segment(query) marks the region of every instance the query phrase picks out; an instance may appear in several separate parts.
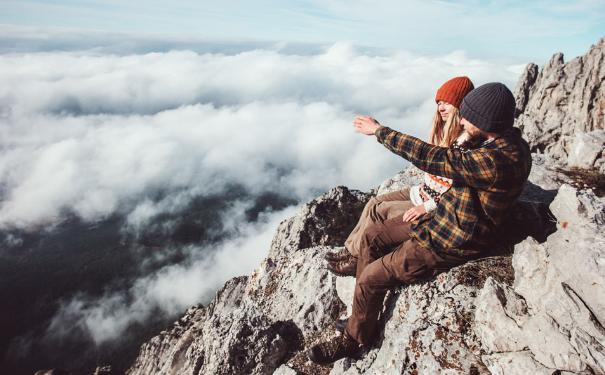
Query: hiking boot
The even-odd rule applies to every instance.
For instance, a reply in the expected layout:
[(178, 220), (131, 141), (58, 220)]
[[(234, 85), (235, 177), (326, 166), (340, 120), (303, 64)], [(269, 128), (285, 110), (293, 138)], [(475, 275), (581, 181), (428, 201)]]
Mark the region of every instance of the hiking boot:
[(342, 276), (351, 276), (356, 277), (358, 258), (351, 256), (347, 259), (342, 261), (334, 262), (329, 262), (327, 268), (332, 272), (337, 275)]
[(327, 252), (324, 257), (324, 258), (330, 262), (335, 262), (345, 260), (350, 256), (351, 256), (350, 252), (345, 248), (342, 248), (342, 249), (336, 252)]
[(348, 318), (344, 318), (346, 319), (338, 319), (333, 322), (333, 325), (336, 329), (340, 331), (344, 331), (345, 330), (348, 323)]
[(310, 360), (321, 365), (329, 364), (346, 357), (352, 358), (356, 358), (359, 354), (360, 345), (356, 341), (349, 337), (344, 333), (340, 336), (336, 337), (331, 340), (314, 346), (307, 351), (307, 354)]

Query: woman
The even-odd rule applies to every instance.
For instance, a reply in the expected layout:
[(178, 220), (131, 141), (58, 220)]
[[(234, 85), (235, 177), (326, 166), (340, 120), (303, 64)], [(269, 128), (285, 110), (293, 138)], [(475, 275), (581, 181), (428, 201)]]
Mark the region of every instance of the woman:
[[(433, 175), (426, 173), (423, 185), (378, 196), (371, 199), (366, 205), (358, 223), (345, 242), (345, 248), (338, 252), (330, 252), (326, 254), (329, 269), (336, 274), (344, 276), (355, 276), (360, 245), (363, 240), (363, 234), (367, 227), (379, 221), (391, 219), (398, 220), (400, 215), (402, 223), (415, 220), (426, 213), (435, 210), (440, 198), (451, 186), (452, 180)], [(460, 147), (466, 137), (460, 124), (461, 117), (458, 110), (465, 96), (475, 87), (468, 77), (455, 77), (443, 84), (437, 92), (435, 99), (437, 107), (433, 120), (429, 136), (429, 142), (442, 147)], [(392, 238), (393, 245), (400, 243), (397, 238)]]

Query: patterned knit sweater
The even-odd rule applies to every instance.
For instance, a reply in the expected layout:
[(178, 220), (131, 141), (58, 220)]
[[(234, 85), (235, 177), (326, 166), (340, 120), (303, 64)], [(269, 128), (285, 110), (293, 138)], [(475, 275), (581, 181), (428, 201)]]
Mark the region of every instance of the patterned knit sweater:
[[(452, 185), (452, 179), (447, 178), (425, 173), (424, 184), (420, 186), (414, 186), (410, 188), (410, 196), (412, 203), (417, 206), (420, 205), (424, 205), (426, 212), (430, 212), (436, 209), (440, 198), (445, 192), (447, 192)], [(463, 142), (462, 136), (452, 144), (451, 148), (460, 150), (464, 152), (467, 150), (459, 145)]]

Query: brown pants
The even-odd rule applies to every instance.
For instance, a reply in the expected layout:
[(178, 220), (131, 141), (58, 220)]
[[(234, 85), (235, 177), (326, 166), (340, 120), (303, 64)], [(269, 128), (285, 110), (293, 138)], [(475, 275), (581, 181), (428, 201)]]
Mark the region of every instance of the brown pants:
[[(388, 219), (402, 215), (415, 205), (410, 200), (409, 189), (405, 189), (371, 198), (365, 206), (363, 211), (357, 224), (345, 242), (345, 246), (353, 256), (358, 257), (364, 239), (363, 235), (368, 227), (378, 222), (382, 222)], [(393, 244), (403, 243), (404, 239)]]
[[(401, 215), (370, 226), (364, 231), (361, 250), (358, 259), (356, 284), (355, 288), (352, 314), (347, 324), (346, 333), (361, 344), (368, 344), (377, 322), (379, 314), (382, 309), (384, 298), (388, 290), (393, 287), (416, 282), (433, 277), (456, 266), (475, 258), (433, 252), (422, 247), (409, 237), (411, 223), (400, 224), (404, 221)], [(391, 244), (400, 239), (404, 243), (393, 251)]]

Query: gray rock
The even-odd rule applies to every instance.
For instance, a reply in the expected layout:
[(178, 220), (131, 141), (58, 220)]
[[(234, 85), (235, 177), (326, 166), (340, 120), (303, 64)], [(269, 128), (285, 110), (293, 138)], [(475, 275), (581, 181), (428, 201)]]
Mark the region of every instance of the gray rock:
[[(506, 287), (488, 280), (476, 303), (475, 326), (487, 354), (508, 353), (514, 359), (524, 346), (528, 347), (532, 360), (540, 363), (547, 371), (551, 369), (576, 373), (605, 373), (605, 329), (603, 323), (605, 316), (605, 287), (605, 236), (602, 231), (605, 220), (605, 199), (596, 197), (591, 191), (579, 191), (563, 184), (550, 207), (559, 229), (542, 244), (530, 238), (516, 246), (512, 262), (515, 272), (514, 293)], [(512, 374), (501, 361), (486, 363), (491, 370)], [(533, 365), (525, 358), (522, 366)], [(528, 307), (525, 313), (524, 304)]]
[(278, 253), (292, 251), (315, 246), (340, 246), (354, 227), (359, 216), (370, 196), (359, 191), (340, 186), (332, 189), (320, 197), (302, 206), (296, 216), (286, 220), (280, 224), (274, 237), (269, 253), (269, 258), (276, 258)]
[(515, 117), (518, 117), (522, 113), (523, 113), (529, 100), (530, 95), (530, 91), (536, 80), (538, 76), (538, 67), (535, 63), (530, 63), (525, 67), (524, 71), (518, 80), (517, 84), (513, 92), (513, 94), (516, 100), (516, 110)]
[(425, 172), (424, 172), (411, 164), (409, 164), (407, 168), (403, 171), (398, 173), (395, 177), (382, 183), (378, 188), (377, 195), (381, 195), (395, 191), (412, 188), (410, 187), (420, 185), (424, 184), (424, 178)]
[(105, 366), (101, 367), (97, 367), (95, 371), (94, 375), (124, 375), (124, 372), (115, 368), (111, 366)]
[(273, 375), (298, 375), (299, 373), (295, 370), (285, 365), (281, 365), (274, 373), (273, 371)]
[[(528, 181), (544, 190), (556, 193), (563, 183), (571, 184), (572, 180), (565, 174), (562, 171), (568, 170), (567, 165), (563, 162), (548, 155), (540, 154), (532, 154), (532, 167)], [(545, 196), (537, 196), (536, 199), (541, 200)], [(522, 196), (527, 196), (527, 192), (524, 191)]]
[[(336, 362), (330, 375), (374, 373), (396, 374), (439, 373), (465, 374), (484, 369), (480, 357), (480, 342), (470, 328), (470, 322), (474, 309), (474, 300), (478, 287), (463, 285), (463, 275), (467, 266), (461, 266), (424, 283), (398, 288), (388, 295), (384, 311), (379, 326), (381, 332), (380, 341), (363, 359), (355, 362), (346, 359)], [(337, 284), (338, 294), (347, 298), (344, 302), (350, 307), (352, 303), (352, 289), (354, 278), (339, 278)]]
[(33, 375), (69, 375), (70, 373), (71, 372), (59, 369), (53, 369), (51, 370), (42, 370), (38, 371)]
[(233, 279), (218, 292), (215, 300), (206, 308), (193, 308), (171, 329), (154, 338), (142, 347), (139, 357), (127, 374), (196, 374), (200, 373), (217, 374), (271, 374), (289, 360), (297, 352), (302, 350), (304, 341), (322, 331), (327, 330), (343, 308), (335, 293), (335, 277), (326, 270), (323, 258), (326, 248), (316, 247), (297, 252), (290, 252), (275, 260), (268, 258), (250, 276)]
[(274, 237), (271, 252), (272, 257), (267, 258), (247, 277), (239, 277), (231, 280), (217, 293), (213, 302), (207, 307), (198, 306), (189, 309), (183, 318), (176, 322), (173, 328), (155, 337), (142, 347), (139, 356), (129, 371), (128, 375), (143, 374), (271, 374), (275, 372), (285, 374), (292, 373), (291, 366), (283, 366), (305, 348), (305, 343), (311, 343), (325, 332), (333, 332), (332, 323), (346, 308), (337, 297), (335, 287), (336, 277), (327, 271), (323, 257), (328, 248), (324, 246), (303, 247), (302, 243), (328, 243), (334, 239), (326, 233), (338, 234), (343, 224), (330, 218), (334, 211), (350, 211), (365, 203), (366, 195), (343, 188), (335, 188), (310, 204), (303, 206), (296, 217), (285, 222), (293, 225), (281, 225)]
[(481, 292), (476, 301), (475, 320), (474, 318), (475, 330), (481, 340), (482, 346), (488, 354), (500, 352), (510, 352), (521, 351), (527, 348), (528, 344), (522, 329), (529, 317), (525, 303), (521, 298), (517, 296), (511, 288), (503, 284), (496, 281), (492, 278), (488, 278)]
[(594, 164), (594, 168), (599, 171), (600, 174), (605, 174), (605, 157), (604, 157), (597, 159)]
[(604, 128), (603, 113), (605, 106), (605, 86), (601, 84), (605, 78), (605, 39), (604, 37), (585, 54), (564, 64), (562, 53), (555, 54), (546, 66), (542, 67), (536, 79), (533, 75), (535, 69), (533, 64), (527, 67), (520, 79), (515, 90), (518, 110), (519, 110), (515, 125), (522, 129), (532, 149), (532, 152), (545, 153), (564, 161), (567, 159), (573, 139), (577, 133), (585, 133)]
[(586, 364), (582, 361), (579, 354), (571, 344), (568, 339), (568, 332), (561, 332), (560, 327), (554, 319), (546, 314), (539, 313), (531, 317), (524, 328), (524, 332), (527, 338), (530, 350), (538, 361), (544, 365), (551, 368), (562, 369), (573, 372), (585, 371), (587, 368)]
[(354, 295), (355, 283), (355, 278), (351, 277), (337, 277), (336, 284), (336, 288), (338, 296), (343, 303), (347, 306), (346, 317), (350, 316), (352, 313), (352, 303)]
[(570, 167), (591, 168), (595, 167), (595, 164), (598, 159), (602, 158), (605, 147), (605, 130), (596, 130), (588, 133), (578, 133), (573, 140), (568, 158), (567, 160)]
[(550, 369), (537, 362), (531, 353), (527, 351), (522, 351), (520, 352), (497, 353), (489, 355), (484, 355), (482, 359), (492, 375), (526, 375), (530, 374), (535, 375), (560, 375), (560, 370)]

